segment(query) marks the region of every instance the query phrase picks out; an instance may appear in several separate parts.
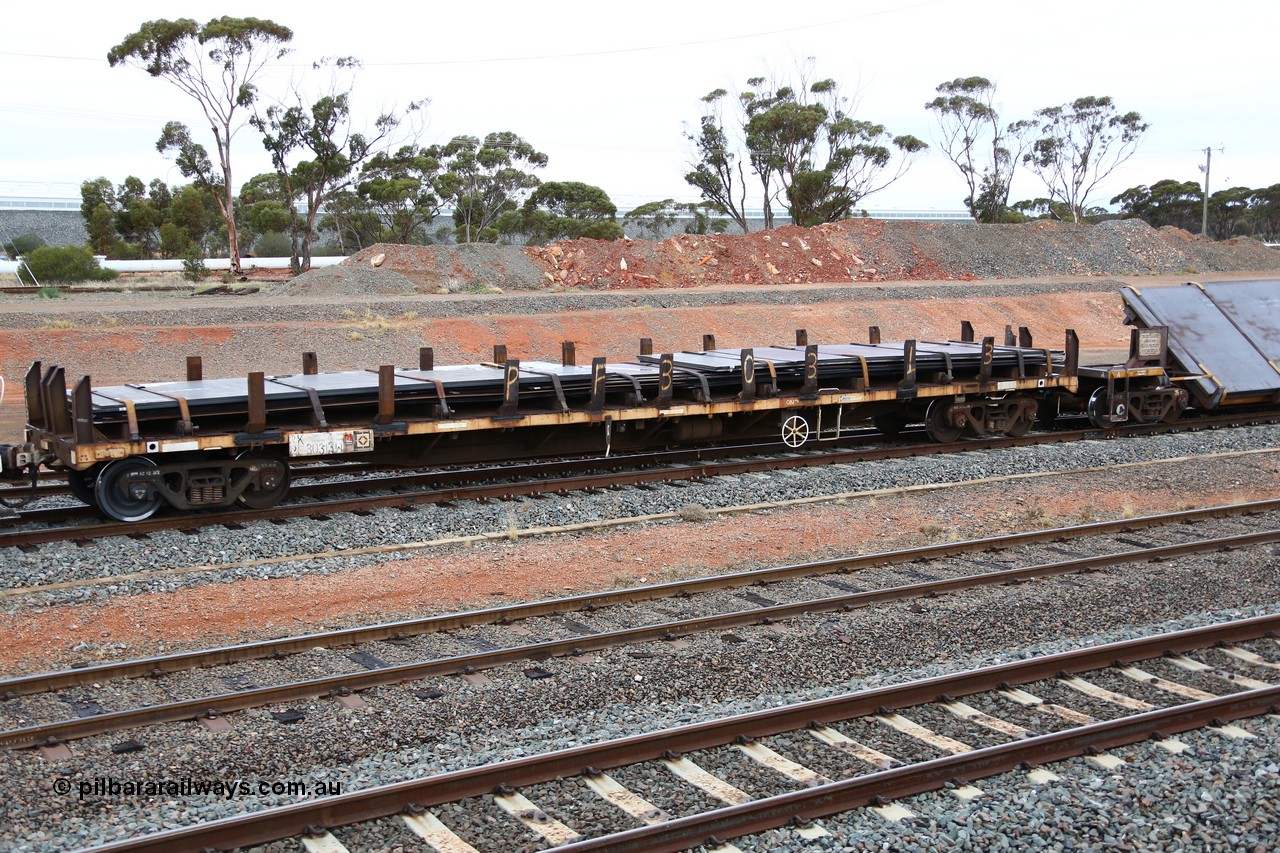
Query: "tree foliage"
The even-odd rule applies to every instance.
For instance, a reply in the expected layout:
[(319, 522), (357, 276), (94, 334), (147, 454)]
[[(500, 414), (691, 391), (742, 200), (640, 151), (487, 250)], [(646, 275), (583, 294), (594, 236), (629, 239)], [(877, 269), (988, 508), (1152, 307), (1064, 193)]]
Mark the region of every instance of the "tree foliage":
[(636, 229), (636, 233), (647, 236), (653, 240), (661, 239), (682, 219), (688, 219), (682, 231), (692, 234), (726, 233), (729, 223), (723, 216), (724, 210), (712, 202), (676, 202), (671, 198), (639, 205), (623, 217), (623, 226)]
[(191, 184), (172, 191), (162, 180), (154, 179), (147, 185), (135, 176), (129, 176), (117, 187), (113, 187), (107, 178), (99, 178), (83, 182), (81, 186), (81, 211), (93, 253), (121, 259), (175, 258), (194, 248), (205, 251), (212, 245), (211, 238), (218, 229), (220, 218), (215, 200), (207, 190)]
[(1251, 202), (1255, 225), (1254, 234), (1273, 242), (1280, 240), (1280, 182), (1265, 188), (1254, 191)]
[[(763, 77), (754, 77), (739, 96), (741, 137), (750, 167), (760, 183), (760, 195), (766, 228), (772, 227), (774, 202), (783, 203), (793, 223), (809, 226), (851, 217), (862, 199), (887, 187), (900, 178), (928, 145), (910, 134), (894, 136), (882, 125), (855, 118), (847, 98), (841, 95), (836, 80), (824, 79), (811, 84), (770, 86)], [(708, 105), (697, 136), (687, 134), (699, 154), (685, 180), (702, 192), (703, 198), (726, 210), (746, 232), (743, 157), (733, 150), (717, 104), (729, 93), (719, 88), (701, 99)]]
[(1120, 165), (1131, 157), (1149, 126), (1137, 112), (1120, 113), (1110, 97), (1086, 96), (1064, 105), (1043, 108), (1035, 112), (1037, 137), (1022, 159), (1042, 180), (1049, 192), (1049, 197), (1066, 205), (1073, 221), (1081, 222), (1090, 193)]
[(1194, 181), (1182, 182), (1167, 178), (1149, 186), (1142, 185), (1130, 188), (1111, 199), (1109, 203), (1120, 205), (1120, 210), (1125, 215), (1142, 219), (1154, 227), (1172, 226), (1192, 230), (1198, 230), (1202, 212), (1202, 189), (1200, 184)]
[(1022, 120), (1004, 124), (995, 101), (997, 86), (986, 78), (974, 76), (942, 83), (935, 88), (939, 95), (924, 107), (934, 113), (941, 133), (939, 147), (960, 172), (969, 190), (963, 203), (978, 222), (1001, 222), (1005, 218), (1012, 180), (1028, 144), (1028, 131), (1035, 125), (1030, 120)]
[[(263, 136), (263, 142), (272, 159), (290, 212), (291, 265), (295, 274), (309, 267), (321, 206), (336, 193), (345, 189), (354, 181), (358, 167), (386, 144), (405, 118), (423, 107), (426, 101), (411, 102), (403, 116), (388, 112), (378, 115), (368, 133), (355, 130), (351, 116), (351, 97), (355, 73), (361, 65), (354, 57), (320, 60), (313, 70), (327, 69), (332, 72), (326, 89), (309, 107), (298, 86), (293, 87), (291, 104), (274, 104), (252, 118), (251, 123)], [(299, 202), (305, 211), (299, 216), (296, 211)]]
[(623, 237), (623, 228), (617, 221), (617, 209), (603, 189), (580, 182), (547, 182), (538, 186), (525, 201), (518, 216), (513, 212), (500, 221), (500, 230), (506, 233), (518, 231), (526, 234), (528, 245), (536, 245), (558, 240), (584, 238), (611, 240)]
[(437, 146), (425, 147), (410, 143), (394, 151), (382, 151), (370, 158), (361, 171), (356, 193), (376, 215), (382, 227), (373, 237), (380, 242), (413, 243), (425, 239), (423, 231), (440, 212), (441, 200), (435, 189), (435, 182), (441, 171), (440, 150)]
[(719, 102), (728, 92), (718, 88), (702, 98), (706, 110), (699, 122), (699, 129), (696, 134), (686, 133), (686, 138), (695, 146), (696, 156), (684, 178), (687, 183), (700, 191), (703, 199), (716, 205), (727, 213), (745, 234), (750, 230), (745, 211), (746, 187), (743, 159), (731, 146), (724, 124)]
[[(1256, 189), (1240, 186), (1221, 190), (1210, 195), (1207, 204), (1208, 236), (1213, 239), (1225, 239), (1235, 236), (1255, 236), (1270, 240), (1280, 234), (1280, 183), (1266, 188)], [(1141, 185), (1130, 188), (1111, 199), (1111, 203), (1120, 205), (1122, 214), (1141, 219), (1154, 227), (1172, 226), (1196, 233), (1200, 230), (1205, 213), (1203, 191), (1198, 181), (1181, 182), (1166, 178), (1149, 186)]]
[(24, 256), (24, 264), (19, 269), (19, 277), (26, 284), (44, 285), (54, 283), (75, 283), (87, 281), (105, 281), (114, 279), (118, 275), (114, 270), (102, 269), (89, 248), (81, 246), (41, 246)]
[(292, 39), (292, 30), (267, 19), (222, 17), (200, 25), (190, 18), (148, 21), (108, 52), (107, 59), (112, 67), (122, 64), (137, 66), (152, 76), (165, 79), (197, 102), (214, 137), (219, 167), (216, 175), (205, 148), (195, 143), (187, 127), (179, 122), (168, 122), (156, 147), (163, 153), (173, 151), (182, 174), (215, 194), (227, 229), (231, 268), (239, 270), (239, 248), (235, 217), (231, 149), (234, 136), (246, 121), (240, 116), (252, 106), (257, 94), (255, 79), (268, 61), (280, 58), (288, 52), (284, 45)]
[(25, 257), (35, 250), (46, 245), (43, 238), (32, 232), (27, 232), (3, 244), (3, 252), (11, 259), (21, 256)]
[(530, 170), (545, 167), (549, 158), (513, 132), (489, 133), (482, 141), (473, 136), (457, 136), (440, 149), (443, 172), (435, 180), (435, 189), (442, 201), (452, 204), (457, 242), (461, 243), (480, 242), (496, 242), (500, 236), (498, 221), (503, 214), (517, 210), (525, 199), (541, 182)]

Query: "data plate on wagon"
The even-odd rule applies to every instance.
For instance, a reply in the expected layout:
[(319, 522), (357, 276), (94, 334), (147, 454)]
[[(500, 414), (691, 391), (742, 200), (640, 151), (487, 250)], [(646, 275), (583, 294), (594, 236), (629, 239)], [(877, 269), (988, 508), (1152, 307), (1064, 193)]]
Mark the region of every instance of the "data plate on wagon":
[(336, 430), (332, 431), (300, 433), (289, 436), (289, 456), (313, 456), (372, 451), (374, 443), (372, 430)]

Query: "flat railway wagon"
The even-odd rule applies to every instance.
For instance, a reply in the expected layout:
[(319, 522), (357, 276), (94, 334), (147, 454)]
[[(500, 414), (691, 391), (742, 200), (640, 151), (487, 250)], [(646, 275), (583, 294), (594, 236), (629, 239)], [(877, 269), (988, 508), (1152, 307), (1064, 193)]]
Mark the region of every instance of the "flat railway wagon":
[(577, 364), (574, 344), (563, 343), (561, 363), (516, 360), (496, 345), (490, 363), (436, 366), (431, 347), (420, 350), (417, 367), (320, 373), (315, 353), (304, 353), (302, 373), (205, 380), (199, 356), (188, 357), (185, 380), (95, 387), (86, 375), (68, 389), (64, 368), (34, 363), (24, 379), (28, 424), (22, 444), (0, 445), (0, 477), (34, 479), (41, 468), (65, 473), (75, 495), (121, 522), (145, 519), (163, 507), (187, 510), (241, 505), (268, 509), (286, 496), (295, 462), (357, 458), (380, 466), (417, 467), (612, 453), (696, 442), (779, 439), (792, 448), (835, 439), (870, 424), (890, 436), (917, 422), (934, 441), (1021, 433), (1060, 414), (1084, 414), (1096, 426), (1176, 420), (1189, 406), (1203, 411), (1238, 405), (1280, 405), (1280, 281), (1254, 281), (1122, 290), (1127, 322), (1135, 327), (1125, 364), (1080, 366), (1078, 339), (1069, 329), (1061, 351), (1035, 347), (1026, 328), (977, 341), (967, 321), (958, 341), (882, 343), (874, 326), (868, 343), (819, 344), (798, 329), (794, 345), (720, 350), (708, 334), (701, 350), (656, 354), (646, 338), (635, 362)]
[(563, 344), (561, 363), (515, 360), (499, 345), (488, 364), (435, 365), (432, 348), (421, 349), (417, 367), (321, 373), (314, 353), (304, 354), (302, 373), (205, 380), (199, 356), (188, 357), (186, 380), (94, 387), (86, 375), (68, 389), (63, 367), (33, 364), (24, 381), (28, 423), (23, 444), (0, 446), (0, 471), (17, 478), (42, 468), (65, 471), (75, 495), (118, 521), (142, 520), (166, 505), (183, 511), (232, 505), (268, 508), (286, 496), (294, 461), (355, 458), (377, 465), (416, 467), (635, 450), (692, 442), (778, 438), (791, 447), (838, 438), (871, 422), (890, 433), (921, 420), (932, 438), (945, 442), (969, 435), (1022, 434), (1033, 424), (1041, 397), (1048, 391), (1074, 392), (1079, 348), (1074, 333), (1067, 333), (1065, 350), (1036, 349), (1023, 329), (1022, 341), (998, 346), (993, 338), (976, 341), (968, 330), (961, 341), (882, 343), (873, 328), (870, 344), (815, 344), (800, 329), (795, 345), (721, 350), (705, 335), (702, 350), (656, 354), (646, 339), (635, 362), (609, 363), (599, 357), (579, 367), (573, 343)]

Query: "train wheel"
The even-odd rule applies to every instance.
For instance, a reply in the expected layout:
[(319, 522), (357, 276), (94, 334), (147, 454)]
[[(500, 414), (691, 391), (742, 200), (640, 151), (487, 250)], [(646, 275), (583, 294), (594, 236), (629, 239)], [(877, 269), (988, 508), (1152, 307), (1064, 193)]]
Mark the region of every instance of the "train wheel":
[(67, 482), (72, 493), (77, 499), (90, 506), (97, 507), (97, 500), (95, 492), (96, 482), (103, 466), (99, 464), (82, 471), (71, 469), (67, 470)]
[(1012, 437), (1019, 437), (1027, 433), (1036, 421), (1039, 407), (1035, 400), (1028, 401), (1030, 408), (1020, 406), (1017, 410), (1018, 414), (1007, 429), (1005, 435)]
[(797, 448), (806, 443), (810, 434), (809, 424), (803, 416), (794, 415), (787, 418), (783, 423), (781, 433), (782, 440), (788, 447)]
[(287, 463), (276, 457), (262, 452), (248, 451), (237, 456), (237, 461), (246, 463), (246, 467), (256, 468), (252, 484), (237, 498), (241, 504), (253, 509), (267, 509), (279, 503), (288, 492), (291, 481)]
[(871, 417), (875, 428), (887, 438), (895, 439), (900, 437), (903, 430), (909, 422), (908, 417), (903, 413), (891, 412)]
[(925, 421), (926, 433), (931, 441), (939, 443), (949, 443), (957, 441), (963, 432), (963, 428), (955, 426), (950, 422), (948, 416), (952, 402), (948, 399), (935, 399), (930, 403), (926, 412)]
[(134, 457), (114, 461), (106, 465), (98, 476), (94, 491), (97, 507), (111, 518), (124, 522), (140, 521), (151, 517), (161, 506), (163, 497), (139, 483), (130, 481), (136, 479), (138, 475), (154, 474), (158, 472), (157, 464), (145, 457)]
[(1114, 412), (1108, 409), (1106, 388), (1098, 388), (1091, 394), (1086, 410), (1090, 422), (1099, 429), (1106, 429), (1116, 424), (1125, 422), (1128, 418), (1128, 408), (1126, 402), (1118, 397), (1114, 404)]
[(1026, 434), (1030, 429), (1034, 421), (1034, 417), (1020, 417), (1015, 419), (1006, 431), (1006, 435), (1010, 437), (1019, 437)]

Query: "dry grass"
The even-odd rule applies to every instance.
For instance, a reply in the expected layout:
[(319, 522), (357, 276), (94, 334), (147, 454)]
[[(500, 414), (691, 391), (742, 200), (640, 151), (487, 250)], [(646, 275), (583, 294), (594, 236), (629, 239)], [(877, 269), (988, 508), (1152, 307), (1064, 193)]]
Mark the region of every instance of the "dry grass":
[(698, 503), (690, 503), (683, 506), (679, 511), (679, 516), (683, 521), (692, 523), (705, 522), (710, 520), (715, 516), (706, 507)]
[[(396, 328), (395, 322), (380, 314), (376, 314), (366, 308), (362, 315), (348, 309), (343, 312), (343, 316), (349, 321), (343, 324), (349, 328), (353, 328), (361, 331), (374, 333), (390, 331)], [(362, 338), (353, 338), (349, 333), (348, 338), (354, 340), (358, 340)]]

